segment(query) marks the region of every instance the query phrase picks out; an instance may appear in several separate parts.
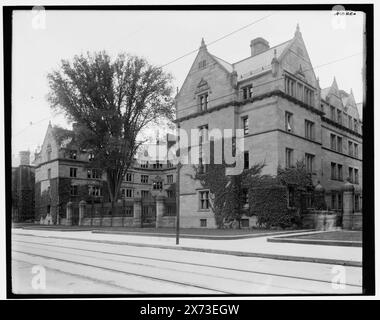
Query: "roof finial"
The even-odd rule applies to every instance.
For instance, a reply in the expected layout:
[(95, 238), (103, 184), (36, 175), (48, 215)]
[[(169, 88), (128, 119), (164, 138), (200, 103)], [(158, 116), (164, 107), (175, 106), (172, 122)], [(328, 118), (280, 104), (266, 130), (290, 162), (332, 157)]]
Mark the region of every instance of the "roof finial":
[(203, 37), (202, 36), (201, 44), (200, 48), (206, 48), (206, 45)]
[(297, 36), (301, 34), (300, 29), (299, 23), (297, 23), (295, 34), (295, 36)]

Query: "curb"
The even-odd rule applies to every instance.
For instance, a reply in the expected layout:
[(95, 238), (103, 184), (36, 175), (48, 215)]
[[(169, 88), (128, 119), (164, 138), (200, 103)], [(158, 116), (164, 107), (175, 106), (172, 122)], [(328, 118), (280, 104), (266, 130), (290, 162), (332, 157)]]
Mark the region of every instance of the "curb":
[[(316, 230), (291, 230), (293, 231), (273, 232), (258, 233), (235, 235), (223, 235), (219, 236), (215, 235), (204, 235), (188, 234), (184, 234), (180, 233), (181, 238), (199, 239), (208, 240), (234, 240), (252, 238), (264, 237), (282, 235), (311, 232)], [(139, 236), (158, 237), (168, 237), (172, 238), (176, 237), (176, 234), (155, 233), (143, 232), (137, 232), (119, 231), (107, 230), (95, 229), (90, 232), (97, 234), (114, 234)]]
[(305, 244), (316, 245), (339, 246), (352, 247), (362, 247), (362, 242), (354, 241), (331, 240), (325, 240), (309, 239), (311, 240), (305, 239), (300, 239), (280, 238), (269, 238), (268, 237), (267, 242), (282, 243), (284, 243)]
[(240, 251), (220, 250), (216, 249), (200, 248), (177, 246), (173, 246), (152, 244), (147, 244), (126, 242), (107, 240), (97, 240), (93, 239), (73, 238), (64, 237), (46, 236), (38, 236), (45, 238), (50, 238), (79, 241), (100, 243), (131, 246), (140, 247), (146, 247), (163, 249), (178, 250), (208, 253), (230, 255), (248, 257), (264, 258), (271, 259), (292, 261), (317, 263), (349, 266), (356, 267), (362, 267), (362, 262), (358, 261), (342, 260), (323, 258), (304, 257), (298, 256), (281, 255), (261, 253), (247, 252)]

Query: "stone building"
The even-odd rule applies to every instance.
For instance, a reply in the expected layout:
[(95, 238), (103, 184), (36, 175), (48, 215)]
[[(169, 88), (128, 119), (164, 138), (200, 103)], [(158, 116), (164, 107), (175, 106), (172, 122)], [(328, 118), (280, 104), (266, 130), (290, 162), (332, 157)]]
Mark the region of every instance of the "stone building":
[[(197, 55), (181, 88), (176, 97), (176, 123), (190, 135), (190, 129), (235, 129), (239, 128), (244, 130), (244, 166), (249, 167), (257, 163), (265, 163), (263, 174), (277, 175), (278, 167), (291, 167), (299, 160), (304, 162), (312, 177), (315, 186), (319, 181), (325, 190), (327, 204), (330, 210), (342, 210), (342, 189), (347, 177), (355, 188), (355, 211), (361, 211), (362, 163), (362, 127), (353, 93), (340, 90), (335, 79), (329, 88), (321, 89), (308, 54), (299, 25), (291, 39), (275, 46), (270, 46), (268, 41), (262, 38), (253, 39), (250, 44), (251, 54), (245, 59), (231, 64), (211, 54), (208, 50), (203, 39)], [(209, 190), (203, 189), (200, 183), (191, 178), (195, 169), (193, 165), (188, 164), (181, 167), (180, 176), (180, 222), (182, 227), (216, 227), (214, 215), (209, 205)], [(247, 217), (243, 223), (247, 226), (255, 226), (255, 217)], [(199, 148), (196, 141), (190, 148)]]
[(22, 222), (29, 221), (34, 219), (34, 188), (35, 184), (34, 167), (30, 165), (30, 151), (21, 151), (19, 154), (20, 159), (20, 163), (18, 167), (12, 167), (12, 222)]
[[(109, 202), (108, 190), (105, 174), (98, 168), (91, 167), (92, 153), (83, 152), (63, 142), (59, 144), (56, 133), (57, 128), (49, 124), (43, 143), (39, 152), (35, 154), (35, 219), (54, 224), (59, 223), (65, 223), (67, 205), (70, 201), (76, 210), (78, 208), (79, 202), (83, 200), (87, 203), (98, 207)], [(144, 162), (141, 158), (136, 158), (135, 164), (125, 176), (120, 189), (119, 202), (125, 201), (125, 215), (132, 218), (134, 215), (133, 202), (138, 201), (142, 206), (141, 210), (143, 215), (150, 217), (154, 220), (156, 214), (155, 193), (159, 193), (164, 200), (165, 206), (161, 214), (172, 218), (166, 219), (168, 225), (174, 225), (174, 217), (176, 213), (175, 200), (176, 167), (169, 162), (157, 161), (148, 161), (147, 156)], [(167, 141), (158, 143), (165, 148)], [(74, 219), (73, 224), (78, 224), (78, 219)], [(78, 215), (78, 210), (74, 212)]]

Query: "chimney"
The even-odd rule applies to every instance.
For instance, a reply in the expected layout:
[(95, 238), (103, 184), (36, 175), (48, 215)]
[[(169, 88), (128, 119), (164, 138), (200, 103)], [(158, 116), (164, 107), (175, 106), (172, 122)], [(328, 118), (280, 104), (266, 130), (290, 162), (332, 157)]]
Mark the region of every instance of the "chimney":
[(254, 56), (263, 52), (269, 49), (269, 42), (263, 38), (259, 37), (251, 41), (250, 48), (251, 46), (251, 56)]
[(20, 151), (19, 154), (20, 161), (20, 165), (30, 165), (30, 151)]

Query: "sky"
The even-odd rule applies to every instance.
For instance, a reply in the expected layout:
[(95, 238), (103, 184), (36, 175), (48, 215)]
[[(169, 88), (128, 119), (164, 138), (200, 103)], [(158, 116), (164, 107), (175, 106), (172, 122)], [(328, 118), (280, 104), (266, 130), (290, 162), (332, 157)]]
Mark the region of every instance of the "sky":
[[(33, 154), (38, 145), (42, 144), (49, 121), (54, 125), (71, 127), (62, 115), (56, 114), (51, 110), (46, 98), (49, 91), (46, 74), (58, 68), (62, 59), (71, 59), (74, 55), (93, 51), (106, 50), (112, 57), (121, 52), (135, 54), (147, 58), (150, 63), (161, 66), (199, 48), (203, 36), (207, 44), (249, 24), (250, 26), (208, 46), (209, 52), (231, 63), (244, 59), (250, 55), (250, 41), (257, 37), (262, 37), (269, 41), (271, 47), (292, 38), (298, 23), (312, 63), (319, 78), (321, 89), (330, 86), (335, 76), (340, 89), (350, 92), (351, 87), (357, 103), (362, 101), (363, 87), (362, 82), (363, 16), (359, 11), (355, 15), (337, 19), (333, 15), (333, 11), (162, 11), (85, 11), (48, 11), (44, 12), (16, 11), (13, 17), (12, 72), (12, 164), (18, 165), (18, 151), (29, 150)], [(173, 86), (180, 88), (196, 55), (195, 52), (164, 67), (165, 71), (170, 72), (174, 78)]]

